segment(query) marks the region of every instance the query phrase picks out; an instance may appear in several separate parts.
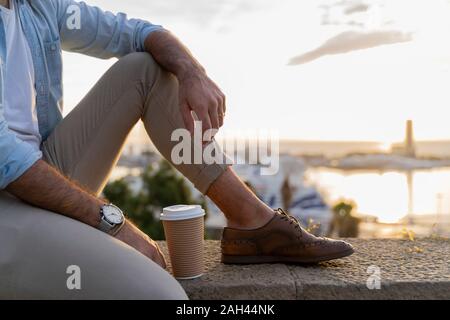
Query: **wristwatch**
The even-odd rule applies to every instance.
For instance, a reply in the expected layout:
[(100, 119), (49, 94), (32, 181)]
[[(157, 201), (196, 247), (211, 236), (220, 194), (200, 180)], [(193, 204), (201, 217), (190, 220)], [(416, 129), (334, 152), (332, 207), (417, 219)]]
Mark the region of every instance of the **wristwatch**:
[(112, 204), (106, 204), (101, 207), (100, 212), (101, 220), (98, 229), (110, 235), (115, 236), (121, 229), (125, 222), (125, 218), (123, 213), (121, 209), (116, 206)]

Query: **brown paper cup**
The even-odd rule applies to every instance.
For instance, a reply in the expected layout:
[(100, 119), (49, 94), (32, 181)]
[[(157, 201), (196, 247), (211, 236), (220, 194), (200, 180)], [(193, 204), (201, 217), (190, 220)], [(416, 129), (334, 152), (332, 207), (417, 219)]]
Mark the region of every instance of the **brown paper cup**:
[[(186, 212), (186, 219), (183, 219), (183, 211), (181, 206), (177, 206), (181, 210), (177, 210), (177, 218), (170, 217), (170, 214), (161, 214), (161, 219), (163, 223), (165, 235), (168, 247), (172, 271), (175, 278), (180, 279), (193, 279), (202, 276), (204, 272), (204, 211), (199, 206), (195, 206), (197, 210), (201, 210), (194, 214)], [(192, 209), (193, 206), (185, 206)], [(165, 208), (166, 211), (171, 208)]]

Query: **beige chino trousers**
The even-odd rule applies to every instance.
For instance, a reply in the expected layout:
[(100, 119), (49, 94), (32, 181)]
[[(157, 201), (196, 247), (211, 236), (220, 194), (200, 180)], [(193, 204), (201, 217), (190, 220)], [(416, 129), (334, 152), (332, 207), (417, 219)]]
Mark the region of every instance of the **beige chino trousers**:
[[(129, 246), (89, 226), (61, 215), (27, 205), (4, 191), (0, 191), (0, 299), (186, 299), (186, 295), (177, 281), (155, 263)], [(185, 127), (178, 106), (178, 81), (173, 75), (165, 71), (146, 53), (135, 53), (122, 58), (112, 66), (74, 110), (66, 117), (43, 144), (42, 149), (45, 160), (67, 176), (76, 181), (92, 192), (99, 194), (105, 185), (112, 170), (116, 164), (125, 141), (133, 127), (141, 118), (152, 141), (163, 156), (170, 161), (172, 148), (177, 142), (170, 142), (173, 130)], [(184, 164), (174, 166), (205, 194), (209, 187), (226, 169), (227, 165)], [(81, 276), (78, 284), (71, 276), (79, 271)]]

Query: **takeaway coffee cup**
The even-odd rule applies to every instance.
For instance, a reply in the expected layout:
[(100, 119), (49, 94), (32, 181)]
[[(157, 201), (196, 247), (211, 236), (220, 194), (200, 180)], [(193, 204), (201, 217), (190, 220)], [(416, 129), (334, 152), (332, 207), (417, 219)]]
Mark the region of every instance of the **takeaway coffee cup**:
[(193, 279), (202, 276), (204, 272), (204, 259), (203, 255), (204, 243), (204, 220), (205, 212), (200, 205), (177, 205), (165, 208), (160, 216), (164, 227), (165, 236), (167, 242), (172, 269), (174, 277), (178, 279)]

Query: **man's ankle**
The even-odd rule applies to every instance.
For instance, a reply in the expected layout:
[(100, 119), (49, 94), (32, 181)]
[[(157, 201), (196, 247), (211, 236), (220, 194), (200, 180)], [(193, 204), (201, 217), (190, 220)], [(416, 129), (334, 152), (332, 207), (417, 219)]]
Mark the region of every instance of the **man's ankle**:
[(251, 213), (244, 210), (242, 211), (242, 215), (237, 219), (228, 219), (227, 224), (229, 228), (248, 230), (256, 229), (262, 227), (272, 220), (273, 216), (275, 215), (274, 211), (269, 209), (265, 208), (264, 209)]

